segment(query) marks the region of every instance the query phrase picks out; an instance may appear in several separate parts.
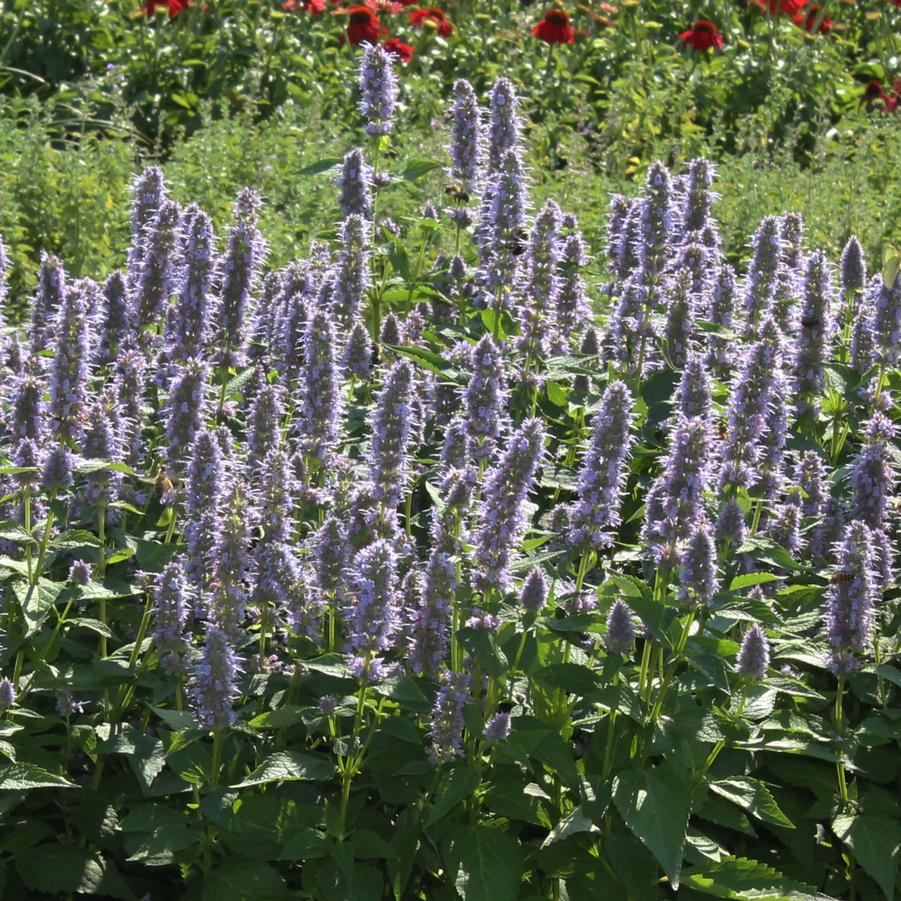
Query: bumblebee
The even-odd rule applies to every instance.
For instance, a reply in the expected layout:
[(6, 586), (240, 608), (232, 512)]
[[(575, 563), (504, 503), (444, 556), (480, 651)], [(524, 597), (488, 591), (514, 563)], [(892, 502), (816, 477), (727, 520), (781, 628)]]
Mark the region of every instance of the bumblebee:
[(454, 200), (464, 204), (468, 203), (470, 199), (470, 193), (462, 186), (458, 184), (450, 184), (445, 187), (445, 194)]
[(499, 713), (509, 713), (513, 710), (514, 706), (513, 701), (509, 700), (503, 700), (497, 703), (496, 710)]
[(820, 325), (820, 319), (813, 317), (815, 318), (805, 318), (801, 319), (801, 325), (806, 328), (812, 328)]
[(166, 497), (171, 497), (175, 490), (174, 484), (170, 476), (162, 469), (160, 469), (154, 480), (154, 485), (157, 498), (162, 500)]
[(833, 573), (829, 581), (834, 584), (845, 584), (854, 580), (855, 574), (852, 572), (841, 570)]

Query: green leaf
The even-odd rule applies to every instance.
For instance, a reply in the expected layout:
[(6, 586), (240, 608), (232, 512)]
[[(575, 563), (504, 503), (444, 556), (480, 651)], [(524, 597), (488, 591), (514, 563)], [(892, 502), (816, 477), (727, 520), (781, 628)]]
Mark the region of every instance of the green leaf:
[(553, 381), (548, 381), (546, 385), (548, 398), (553, 405), (560, 407), (566, 407), (568, 402), (568, 393), (566, 389), (558, 383)]
[(476, 768), (459, 765), (450, 769), (443, 775), (436, 791), (435, 801), (425, 824), (426, 828), (437, 822), (463, 800), (471, 795), (476, 789), (480, 782), (480, 776)]
[(410, 161), (404, 170), (401, 177), (406, 181), (414, 180), (423, 176), (437, 169), (441, 169), (441, 164), (434, 161), (420, 159)]
[(748, 573), (737, 576), (732, 580), (729, 586), (729, 591), (739, 591), (743, 589), (770, 582), (779, 581), (784, 577), (772, 573), (759, 572), (755, 573)]
[(678, 889), (686, 830), (691, 809), (691, 797), (688, 785), (674, 775), (660, 768), (649, 770), (629, 770), (620, 774), (614, 781), (613, 795), (616, 806), (625, 823), (658, 860), (674, 889)]
[(447, 869), (461, 897), (466, 901), (515, 901), (519, 896), (521, 875), (524, 868), (524, 857), (522, 848), (514, 837), (499, 830), (484, 826), (463, 825), (459, 827), (453, 835), (447, 858)]
[(23, 762), (0, 767), (0, 791), (16, 791), (29, 789), (50, 788), (73, 788), (77, 786), (65, 778), (54, 774), (35, 764)]
[(202, 893), (202, 901), (222, 901), (227, 898), (231, 901), (280, 901), (287, 898), (289, 894), (279, 873), (272, 867), (265, 863), (235, 860), (224, 864), (211, 872), (204, 882)]
[(67, 587), (65, 583), (59, 582), (54, 582), (41, 578), (33, 588), (24, 583), (15, 583), (14, 590), (21, 607), (26, 624), (26, 637), (33, 635), (38, 631), (59, 597)]
[(717, 863), (713, 863), (700, 872), (694, 870), (684, 876), (683, 885), (703, 894), (734, 901), (747, 901), (752, 898), (756, 901), (814, 901), (816, 894), (815, 889), (792, 882), (776, 870), (758, 861), (735, 857), (729, 857)]
[(793, 824), (780, 809), (775, 799), (766, 784), (759, 780), (747, 777), (734, 777), (717, 781), (710, 784), (711, 790), (736, 804), (756, 818), (773, 825), (794, 828)]
[(309, 781), (324, 781), (330, 779), (335, 770), (334, 764), (325, 758), (306, 753), (282, 751), (275, 753), (268, 758), (243, 781), (231, 787), (234, 788), (243, 788), (276, 782), (304, 780)]
[(324, 158), (313, 163), (297, 171), (296, 174), (301, 176), (308, 175), (320, 174), (336, 167), (342, 163), (341, 158)]
[(901, 824), (896, 820), (879, 814), (858, 814), (854, 815), (839, 815), (833, 822), (833, 828), (837, 836), (848, 846), (857, 862), (879, 886), (889, 901), (893, 898), (897, 870), (899, 849), (901, 851)]
[(127, 898), (134, 897), (127, 886), (114, 871), (108, 871), (85, 849), (53, 843), (30, 848), (16, 859), (16, 865), (22, 880), (31, 890), (56, 896), (76, 892), (88, 894), (102, 894), (108, 897)]

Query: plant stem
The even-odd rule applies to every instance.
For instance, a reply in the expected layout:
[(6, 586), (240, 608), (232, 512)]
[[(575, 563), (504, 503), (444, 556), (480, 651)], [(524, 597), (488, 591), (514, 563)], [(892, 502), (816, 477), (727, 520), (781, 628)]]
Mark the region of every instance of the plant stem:
[(838, 677), (838, 685), (836, 693), (834, 714), (836, 732), (840, 735), (839, 760), (836, 764), (837, 781), (843, 808), (848, 808), (849, 798), (844, 766), (842, 759), (844, 753), (843, 744), (844, 733), (843, 700), (846, 677), (843, 675)]

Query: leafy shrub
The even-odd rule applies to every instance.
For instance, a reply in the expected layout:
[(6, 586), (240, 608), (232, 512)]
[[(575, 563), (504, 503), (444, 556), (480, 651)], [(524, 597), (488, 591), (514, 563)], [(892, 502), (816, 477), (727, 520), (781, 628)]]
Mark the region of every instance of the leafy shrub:
[[(872, 274), (855, 239), (835, 258), (811, 247), (799, 215), (765, 216), (737, 281), (721, 245), (711, 164), (698, 158), (677, 178), (657, 162), (637, 196), (612, 198), (601, 286), (586, 283), (579, 223), (550, 200), (532, 215), (511, 84), (494, 86), (487, 153), (473, 141), (473, 107), (458, 103), (450, 189), (440, 212), (418, 208), (427, 165), (399, 164), (386, 133), (340, 163), (340, 227), (303, 259), (267, 266), (259, 196), (242, 189), (223, 231), (197, 205), (179, 206), (161, 169), (149, 168), (135, 181), (125, 266), (102, 284), (67, 276), (61, 261), (45, 256), (29, 315), (5, 337), (3, 353), (4, 597), (0, 692), (0, 806), (4, 896), (422, 898), (892, 897), (898, 874), (898, 590), (894, 568), (900, 282), (896, 255)], [(251, 152), (183, 160), (183, 185), (217, 193), (202, 164), (255, 169), (258, 147), (225, 125), (224, 148)], [(370, 105), (390, 124), (390, 91), (376, 78)]]

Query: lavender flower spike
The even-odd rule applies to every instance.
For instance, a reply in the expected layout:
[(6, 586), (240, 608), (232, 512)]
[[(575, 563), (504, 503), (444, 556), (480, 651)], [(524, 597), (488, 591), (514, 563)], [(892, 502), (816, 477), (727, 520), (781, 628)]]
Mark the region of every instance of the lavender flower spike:
[(226, 369), (243, 364), (245, 357), (245, 349), (251, 294), (255, 290), (266, 251), (266, 246), (257, 225), (261, 200), (255, 192), (245, 188), (238, 196), (233, 208), (234, 224), (229, 233), (226, 251), (220, 260), (216, 275), (220, 288), (218, 304), (218, 315), (221, 321), (219, 365)]
[(634, 400), (626, 385), (619, 380), (609, 384), (603, 395), (600, 408), (594, 419), (591, 443), (583, 462), (578, 481), (578, 500), (571, 510), (567, 541), (571, 547), (600, 550), (610, 545), (612, 532), (620, 523), (619, 509), (626, 478), (626, 466), (634, 439), (631, 430)]
[(828, 662), (829, 667), (836, 675), (844, 675), (861, 667), (858, 655), (866, 651), (871, 641), (878, 580), (874, 537), (865, 523), (857, 519), (847, 526), (842, 540), (837, 550), (839, 579), (832, 581), (827, 591), (826, 625), (828, 642), (832, 650)]
[(372, 196), (372, 173), (370, 167), (365, 162), (362, 151), (357, 148), (347, 153), (344, 157), (339, 178), (339, 186), (340, 192), (339, 201), (342, 220), (352, 215), (358, 215), (367, 220), (371, 220), (373, 215)]
[(439, 765), (451, 762), (463, 754), (462, 735), (464, 726), (463, 709), (469, 698), (470, 675), (463, 673), (454, 673), (446, 670), (441, 677), (441, 687), (436, 698), (432, 714), (430, 735), (431, 743), (428, 753), (434, 764)]
[(186, 647), (186, 643), (184, 634), (188, 616), (188, 610), (185, 597), (186, 590), (183, 565), (178, 559), (166, 565), (158, 578), (153, 596), (153, 628), (151, 633), (154, 643), (162, 656), (162, 667), (168, 674), (181, 674), (183, 666), (182, 655)]
[(511, 715), (509, 711), (505, 710), (497, 710), (488, 721), (485, 726), (483, 734), (483, 738), (486, 743), (495, 743), (504, 740), (509, 736), (511, 729)]
[(197, 360), (189, 360), (181, 369), (172, 383), (169, 394), (166, 415), (167, 460), (170, 471), (173, 475), (180, 476), (184, 467), (188, 450), (202, 424), (205, 410), (205, 392), (207, 385), (207, 369), (205, 364)]
[(149, 224), (143, 246), (144, 250), (136, 283), (134, 300), (135, 324), (139, 338), (145, 343), (149, 341), (148, 332), (162, 325), (171, 297), (178, 291), (181, 262), (180, 208), (174, 201), (164, 201), (157, 214)]
[(213, 730), (226, 728), (234, 725), (237, 719), (233, 706), (239, 695), (236, 682), (243, 662), (236, 654), (225, 632), (212, 624), (207, 630), (205, 643), (201, 657), (188, 684), (188, 689), (198, 722), (202, 728)]
[(490, 118), (488, 133), (488, 142), (489, 148), (487, 168), (489, 174), (498, 171), (506, 154), (510, 151), (518, 151), (519, 147), (521, 122), (517, 113), (518, 100), (513, 83), (506, 78), (502, 77), (496, 81), (491, 93), (489, 102)]
[(362, 60), (360, 75), (360, 83), (362, 94), (361, 112), (366, 122), (364, 130), (367, 135), (378, 136), (390, 134), (393, 126), (392, 120), (396, 100), (397, 82), (392, 63), (394, 57), (378, 45), (367, 45)]
[(679, 601), (684, 604), (710, 604), (717, 589), (716, 560), (716, 552), (713, 536), (706, 523), (700, 522), (691, 535), (681, 561), (680, 578)]
[(237, 644), (243, 636), (245, 611), (247, 598), (246, 578), (249, 567), (248, 546), (249, 548), (251, 520), (240, 484), (236, 482), (224, 503), (223, 515), (218, 525), (218, 535), (212, 552), (211, 597), (209, 617), (227, 636), (230, 641)]
[(797, 342), (797, 356), (795, 362), (795, 392), (804, 399), (801, 414), (815, 415), (818, 405), (814, 399), (822, 390), (825, 380), (825, 364), (828, 358), (834, 329), (832, 310), (835, 304), (831, 267), (825, 253), (816, 250), (808, 259), (805, 269), (800, 333)]
[(389, 371), (378, 397), (373, 420), (373, 431), (368, 458), (375, 497), (385, 509), (392, 510), (397, 507), (405, 491), (409, 475), (409, 457), (413, 435), (412, 403), (413, 399), (413, 368), (405, 361), (397, 361)]
[(628, 654), (635, 638), (635, 630), (632, 621), (632, 610), (621, 600), (617, 600), (611, 607), (606, 620), (606, 628), (605, 645), (609, 654)]
[(225, 488), (225, 475), (220, 447), (213, 434), (204, 429), (197, 432), (193, 441), (185, 479), (186, 485), (184, 538), (187, 550), (187, 574), (192, 584), (199, 589), (207, 587), (210, 578), (212, 565), (212, 553), (219, 533), (220, 523), (219, 512)]
[(307, 445), (306, 451), (325, 463), (337, 449), (342, 419), (342, 399), (335, 355), (337, 341), (331, 317), (327, 312), (321, 310), (314, 313), (309, 319), (305, 339), (305, 354), (301, 430)]
[(467, 427), (473, 459), (477, 462), (490, 458), (494, 452), (505, 422), (504, 411), (506, 393), (503, 357), (490, 335), (485, 335), (472, 351), (472, 375), (464, 394)]
[(78, 284), (66, 290), (60, 306), (55, 331), (55, 355), (53, 359), (50, 377), (50, 409), (55, 433), (62, 441), (76, 441), (80, 439), (83, 429), (83, 417), (86, 411), (89, 366), (90, 328), (87, 305), (87, 292)]
[(210, 295), (213, 271), (215, 237), (211, 220), (200, 208), (193, 204), (185, 210), (186, 233), (184, 237), (184, 277), (181, 283), (174, 322), (174, 332), (170, 352), (173, 360), (181, 362), (190, 357), (202, 356), (208, 347), (213, 332), (212, 299)]
[(467, 193), (471, 193), (477, 188), (482, 160), (482, 133), (481, 112), (473, 89), (469, 82), (464, 79), (458, 79), (453, 86), (454, 100), (452, 110), (452, 125), (449, 152), (452, 162), (449, 172), (450, 177)]
[(769, 665), (770, 655), (769, 644), (763, 630), (758, 624), (754, 624), (745, 635), (741, 643), (736, 662), (736, 672), (741, 676), (759, 681), (765, 677)]
[(399, 597), (396, 584), (397, 555), (391, 543), (383, 539), (379, 539), (359, 551), (352, 563), (348, 575), (349, 587), (345, 618), (348, 634), (348, 651), (353, 659), (353, 670), (361, 677), (377, 678), (381, 674), (383, 655), (394, 647), (399, 623)]
[(862, 247), (856, 235), (850, 237), (843, 250), (840, 263), (842, 297), (848, 304), (853, 294), (863, 290), (867, 280), (866, 264)]
[(539, 568), (532, 568), (525, 579), (520, 593), (519, 602), (521, 607), (529, 614), (539, 614), (547, 603), (548, 591), (547, 580), (543, 571)]
[(511, 438), (505, 452), (496, 465), (486, 474), (484, 495), (475, 542), (475, 581), (480, 590), (485, 591), (496, 588), (506, 592), (512, 583), (509, 570), (510, 560), (525, 525), (523, 504), (532, 487), (544, 455), (545, 432), (541, 420), (532, 418), (524, 421), (521, 427)]

